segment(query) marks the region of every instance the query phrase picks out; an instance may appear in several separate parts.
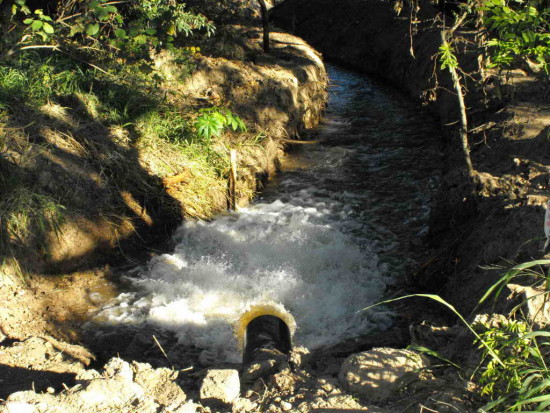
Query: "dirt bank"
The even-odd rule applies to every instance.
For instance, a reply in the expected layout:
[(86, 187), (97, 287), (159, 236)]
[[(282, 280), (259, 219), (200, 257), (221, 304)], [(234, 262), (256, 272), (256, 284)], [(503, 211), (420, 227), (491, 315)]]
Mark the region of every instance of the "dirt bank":
[[(446, 131), (440, 142), (446, 157), (446, 170), (442, 183), (438, 206), (434, 211), (430, 235), (425, 239), (426, 245), (434, 248), (432, 255), (414, 275), (413, 284), (424, 291), (442, 293), (467, 314), (497, 275), (480, 267), (524, 261), (542, 256), (544, 207), (548, 199), (547, 186), (550, 162), (550, 106), (548, 102), (548, 84), (520, 70), (510, 72), (504, 85), (497, 87), (493, 76), (484, 85), (475, 80), (475, 61), (467, 48), (461, 46), (459, 58), (463, 69), (474, 76), (466, 79), (472, 161), (478, 173), (475, 186), (470, 183), (465, 173), (464, 161), (454, 127), (459, 121), (456, 97), (453, 93), (448, 73), (441, 72), (437, 67), (437, 53), (441, 42), (440, 23), (446, 17), (432, 4), (423, 1), (414, 10), (400, 2), (390, 3), (376, 0), (320, 1), (312, 8), (306, 1), (294, 0), (278, 6), (272, 15), (276, 22), (300, 35), (321, 51), (327, 59), (331, 59), (386, 80), (422, 102), (439, 118)], [(458, 36), (468, 40), (471, 35), (463, 31)]]

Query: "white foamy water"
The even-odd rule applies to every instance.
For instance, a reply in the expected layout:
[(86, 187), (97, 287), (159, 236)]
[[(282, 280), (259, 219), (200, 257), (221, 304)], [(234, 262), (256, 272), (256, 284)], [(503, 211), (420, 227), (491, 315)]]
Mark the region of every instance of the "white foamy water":
[[(241, 361), (232, 326), (247, 309), (260, 304), (271, 304), (291, 313), (298, 325), (293, 344), (313, 348), (334, 343), (372, 330), (387, 328), (391, 323), (391, 314), (380, 306), (366, 313), (359, 310), (380, 300), (387, 285), (401, 269), (380, 261), (379, 253), (398, 248), (397, 236), (378, 223), (362, 205), (368, 204), (370, 194), (361, 183), (360, 169), (370, 173), (387, 167), (379, 155), (369, 156), (369, 147), (356, 143), (347, 146), (323, 145), (309, 146), (305, 155), (307, 166), (284, 172), (266, 192), (262, 201), (237, 213), (221, 216), (211, 222), (185, 222), (175, 234), (177, 245), (173, 253), (157, 256), (144, 268), (129, 276), (136, 290), (122, 294), (99, 313), (96, 319), (111, 324), (147, 324), (173, 331), (181, 344), (189, 344), (208, 351), (218, 361)], [(351, 125), (344, 112), (349, 105), (356, 109), (354, 101), (360, 95), (372, 91), (361, 77), (347, 75), (338, 77), (340, 86), (333, 89), (332, 96), (333, 107), (320, 131), (321, 138), (330, 137)], [(379, 113), (387, 112), (384, 100), (377, 99)]]

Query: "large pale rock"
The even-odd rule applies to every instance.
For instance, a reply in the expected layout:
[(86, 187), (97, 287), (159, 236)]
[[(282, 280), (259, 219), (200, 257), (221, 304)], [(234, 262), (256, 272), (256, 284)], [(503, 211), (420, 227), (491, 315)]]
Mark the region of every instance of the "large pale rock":
[(419, 374), (420, 370), (428, 366), (428, 362), (417, 353), (407, 350), (387, 348), (375, 348), (369, 351), (355, 354), (347, 358), (341, 367), (339, 379), (346, 388), (370, 401), (383, 402), (390, 398), (399, 388), (401, 379)]
[(200, 399), (206, 402), (225, 404), (225, 405), (230, 404), (240, 395), (240, 380), (237, 370), (229, 369), (211, 369), (208, 372), (202, 383), (200, 391)]

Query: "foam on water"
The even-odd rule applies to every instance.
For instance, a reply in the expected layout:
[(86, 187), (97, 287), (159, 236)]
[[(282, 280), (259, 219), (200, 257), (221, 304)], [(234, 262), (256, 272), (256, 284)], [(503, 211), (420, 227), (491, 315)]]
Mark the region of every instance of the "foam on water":
[(384, 290), (388, 276), (386, 265), (380, 263), (375, 253), (359, 247), (352, 236), (343, 231), (338, 221), (346, 217), (338, 201), (319, 202), (318, 195), (311, 198), (312, 189), (299, 191), (300, 198), (295, 202), (283, 202), (278, 200), (268, 204), (258, 204), (237, 214), (223, 216), (211, 222), (187, 222), (176, 233), (178, 244), (174, 252), (156, 257), (150, 262), (148, 270), (133, 280), (139, 292), (122, 294), (113, 305), (103, 310), (101, 316), (112, 322), (125, 323), (149, 323), (176, 331), (179, 341), (212, 351), (219, 359), (236, 360), (240, 358), (233, 335), (233, 323), (252, 305), (269, 303), (283, 307), (294, 315), (298, 328), (294, 342), (310, 347), (329, 344), (376, 326), (387, 326), (390, 320), (385, 312), (357, 314), (357, 311), (379, 299)]
[[(210, 222), (185, 222), (175, 234), (177, 245), (173, 253), (157, 256), (137, 275), (129, 276), (136, 290), (122, 294), (102, 310), (96, 319), (111, 323), (137, 324), (146, 323), (174, 331), (180, 343), (194, 345), (210, 352), (216, 360), (241, 361), (232, 326), (247, 309), (260, 304), (270, 304), (294, 315), (297, 326), (294, 344), (313, 348), (334, 343), (376, 328), (387, 328), (391, 323), (391, 314), (378, 307), (366, 313), (359, 310), (378, 301), (397, 269), (381, 261), (378, 253), (398, 246), (395, 240), (385, 235), (392, 232), (371, 221), (368, 211), (356, 209), (370, 195), (360, 186), (352, 185), (346, 164), (355, 157), (369, 173), (385, 166), (383, 160), (377, 163), (377, 157), (368, 156), (361, 145), (339, 146), (318, 145), (307, 149), (308, 167), (285, 172), (278, 178), (278, 183), (266, 191), (263, 201), (239, 212), (222, 216)], [(336, 106), (321, 129), (321, 135), (330, 136), (349, 125), (349, 120), (339, 112), (360, 93), (365, 93), (365, 84), (353, 77), (349, 80), (344, 76), (341, 81), (346, 84), (333, 90), (332, 103)], [(382, 235), (375, 240), (371, 237), (374, 232)], [(358, 81), (360, 90), (353, 90)]]

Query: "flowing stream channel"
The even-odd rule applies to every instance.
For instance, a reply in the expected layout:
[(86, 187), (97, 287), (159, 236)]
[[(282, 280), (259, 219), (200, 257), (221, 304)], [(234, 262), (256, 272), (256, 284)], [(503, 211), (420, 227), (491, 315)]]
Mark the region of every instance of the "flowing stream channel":
[(195, 221), (183, 223), (174, 235), (177, 246), (173, 252), (156, 256), (146, 266), (137, 268), (126, 275), (132, 287), (108, 303), (93, 319), (95, 336), (106, 334), (99, 326), (119, 326), (150, 327), (171, 333), (179, 345), (198, 349), (214, 362), (239, 362), (242, 356), (234, 334), (234, 325), (243, 313), (256, 306), (266, 305), (293, 316), (297, 326), (293, 344), (313, 349), (333, 344), (348, 338), (391, 326), (393, 314), (381, 306), (365, 312), (360, 310), (380, 300), (389, 284), (398, 282), (413, 265), (420, 246), (419, 239), (426, 234), (432, 198), (438, 183), (440, 159), (436, 146), (438, 130), (434, 122), (400, 94), (365, 77), (333, 66), (328, 66), (331, 82), (329, 104), (324, 121), (310, 136), (320, 144), (305, 145), (286, 156), (281, 172), (250, 207), (217, 218), (211, 222)]

